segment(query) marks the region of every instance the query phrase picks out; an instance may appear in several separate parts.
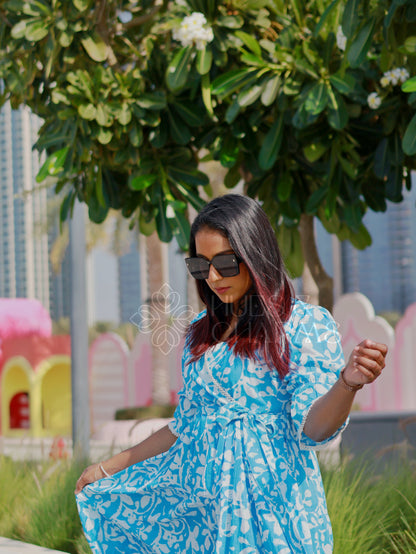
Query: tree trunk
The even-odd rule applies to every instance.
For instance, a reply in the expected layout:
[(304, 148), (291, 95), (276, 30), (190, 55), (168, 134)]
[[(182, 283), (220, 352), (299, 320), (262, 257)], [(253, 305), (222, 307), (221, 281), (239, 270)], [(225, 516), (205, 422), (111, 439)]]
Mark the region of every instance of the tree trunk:
[(158, 333), (168, 322), (169, 317), (167, 303), (167, 298), (162, 288), (165, 283), (164, 274), (164, 262), (163, 258), (162, 245), (156, 232), (146, 238), (146, 252), (149, 296), (148, 303), (152, 327), (152, 399), (155, 404), (165, 405), (170, 403), (170, 379), (168, 362), (170, 357), (157, 345), (158, 339)]
[(318, 300), (320, 305), (326, 308), (332, 313), (334, 299), (333, 288), (333, 280), (325, 271), (321, 263), (317, 249), (314, 228), (314, 217), (310, 215), (302, 214), (299, 227), (301, 237), (303, 254), (311, 275), (318, 288)]
[(308, 303), (315, 305), (319, 305), (319, 290), (309, 268), (308, 264), (305, 262), (303, 271), (302, 276), (302, 295), (300, 299)]

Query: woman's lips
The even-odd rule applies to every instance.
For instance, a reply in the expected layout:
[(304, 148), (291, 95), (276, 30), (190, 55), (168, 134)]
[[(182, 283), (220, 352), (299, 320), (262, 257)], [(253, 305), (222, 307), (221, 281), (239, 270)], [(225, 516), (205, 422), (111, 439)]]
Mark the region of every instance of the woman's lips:
[(223, 294), (228, 290), (229, 290), (230, 287), (219, 287), (221, 288), (217, 288), (216, 287), (215, 292), (219, 294)]

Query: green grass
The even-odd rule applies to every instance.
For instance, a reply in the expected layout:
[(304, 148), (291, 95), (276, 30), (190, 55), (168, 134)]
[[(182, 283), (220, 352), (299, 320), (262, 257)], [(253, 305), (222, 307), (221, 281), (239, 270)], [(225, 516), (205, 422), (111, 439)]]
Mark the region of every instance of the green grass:
[[(334, 554), (416, 554), (416, 464), (409, 462), (400, 465), (400, 470), (377, 472), (365, 465), (359, 466), (350, 462), (333, 469), (322, 470), (328, 506), (334, 533)], [(92, 554), (83, 535), (77, 511), (73, 492), (75, 483), (85, 464), (63, 461), (42, 463), (14, 462), (8, 458), (0, 457), (0, 535), (75, 554)]]
[(0, 512), (0, 536), (3, 536), (74, 554), (90, 554), (91, 551), (83, 535), (76, 506), (74, 494), (75, 483), (82, 470), (81, 465), (64, 461), (45, 463), (30, 463), (14, 462), (8, 458), (0, 457), (0, 489), (1, 493)]
[(323, 475), (328, 507), (334, 534), (334, 554), (416, 554), (416, 471), (413, 463), (403, 463), (399, 470), (386, 469), (381, 472), (375, 473), (368, 464), (354, 464), (350, 462), (336, 469), (323, 471)]

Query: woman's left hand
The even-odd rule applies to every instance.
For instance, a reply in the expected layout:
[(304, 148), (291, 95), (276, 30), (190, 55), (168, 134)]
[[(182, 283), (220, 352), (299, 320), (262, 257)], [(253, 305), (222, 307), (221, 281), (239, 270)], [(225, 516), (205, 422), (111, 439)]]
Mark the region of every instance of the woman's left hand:
[(366, 339), (356, 346), (351, 354), (343, 374), (347, 383), (352, 386), (371, 383), (380, 375), (385, 365), (385, 360), (388, 349), (385, 344), (376, 342)]

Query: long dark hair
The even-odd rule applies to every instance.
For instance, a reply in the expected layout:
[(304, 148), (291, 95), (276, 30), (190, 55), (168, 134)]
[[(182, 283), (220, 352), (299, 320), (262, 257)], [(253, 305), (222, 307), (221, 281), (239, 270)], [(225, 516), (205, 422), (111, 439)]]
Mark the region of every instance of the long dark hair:
[[(227, 194), (208, 203), (197, 216), (192, 224), (190, 238), (190, 257), (196, 256), (195, 235), (203, 228), (217, 231), (227, 238), (234, 252), (245, 264), (251, 277), (252, 287), (241, 301), (241, 313), (235, 330), (226, 341), (234, 347), (234, 352), (255, 359), (258, 351), (269, 367), (276, 369), (282, 378), (289, 372), (289, 348), (283, 325), (291, 313), (293, 290), (286, 273), (273, 229), (265, 213), (257, 202), (251, 198), (236, 194)], [(204, 280), (196, 280), (198, 294), (208, 310), (206, 316), (193, 323), (189, 328), (188, 339), (193, 361), (201, 357), (208, 348), (217, 342), (227, 329), (232, 316), (232, 305), (223, 303)]]

